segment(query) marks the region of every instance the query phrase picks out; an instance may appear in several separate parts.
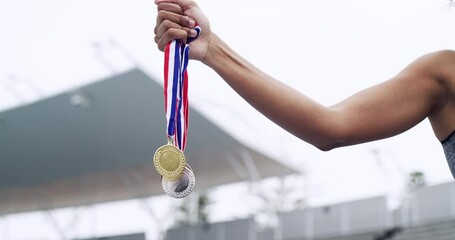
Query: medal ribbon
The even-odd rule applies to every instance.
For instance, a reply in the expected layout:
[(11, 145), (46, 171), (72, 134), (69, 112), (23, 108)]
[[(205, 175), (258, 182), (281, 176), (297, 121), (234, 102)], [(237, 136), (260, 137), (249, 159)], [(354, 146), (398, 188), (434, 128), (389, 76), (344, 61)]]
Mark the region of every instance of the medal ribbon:
[(188, 44), (199, 36), (201, 29), (198, 25), (195, 29), (197, 33), (196, 37), (192, 38), (188, 38), (186, 44), (178, 40), (173, 40), (167, 44), (164, 53), (165, 53), (164, 70), (164, 96), (167, 125), (167, 134), (169, 139), (183, 152), (186, 145), (188, 126), (188, 74), (186, 69), (188, 65), (190, 48)]

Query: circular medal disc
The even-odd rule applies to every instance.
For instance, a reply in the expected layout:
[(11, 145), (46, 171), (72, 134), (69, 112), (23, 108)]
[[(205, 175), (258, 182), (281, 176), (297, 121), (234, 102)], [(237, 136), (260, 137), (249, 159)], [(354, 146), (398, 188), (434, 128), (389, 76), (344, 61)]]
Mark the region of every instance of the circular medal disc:
[(162, 180), (162, 186), (165, 192), (170, 196), (176, 198), (183, 198), (187, 196), (194, 190), (195, 184), (195, 177), (188, 164), (186, 166), (181, 176), (181, 177), (176, 180), (168, 180), (163, 177)]
[(172, 180), (178, 179), (181, 175), (185, 168), (186, 162), (184, 154), (176, 147), (172, 145), (168, 144), (161, 147), (157, 149), (154, 156), (154, 160), (153, 160), (156, 171), (165, 178)]

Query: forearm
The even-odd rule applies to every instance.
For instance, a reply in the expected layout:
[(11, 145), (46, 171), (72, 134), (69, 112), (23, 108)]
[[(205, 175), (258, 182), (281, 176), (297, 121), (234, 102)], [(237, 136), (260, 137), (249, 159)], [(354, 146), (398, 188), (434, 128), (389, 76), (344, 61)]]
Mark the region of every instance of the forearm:
[(321, 105), (292, 88), (274, 79), (251, 64), (236, 53), (231, 49), (220, 39), (213, 33), (209, 40), (210, 44), (210, 48), (204, 61), (205, 64), (217, 72), (231, 87), (250, 104), (267, 117), (285, 129), (303, 140), (312, 144), (319, 148), (324, 149), (333, 148), (337, 137), (337, 113), (332, 109)]

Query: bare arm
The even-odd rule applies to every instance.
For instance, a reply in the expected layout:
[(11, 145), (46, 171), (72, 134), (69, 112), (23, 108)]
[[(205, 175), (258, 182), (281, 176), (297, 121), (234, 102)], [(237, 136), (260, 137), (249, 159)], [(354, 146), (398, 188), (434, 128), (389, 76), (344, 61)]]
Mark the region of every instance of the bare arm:
[[(231, 49), (215, 34), (211, 32), (207, 21), (194, 2), (186, 0), (165, 0), (180, 5), (183, 14), (208, 25), (204, 28), (206, 35), (194, 42), (197, 51), (193, 57), (199, 60), (217, 72), (234, 90), (254, 107), (270, 119), (288, 131), (305, 141), (323, 150), (328, 150), (337, 147), (361, 143), (389, 137), (405, 131), (418, 123), (438, 109), (441, 104), (444, 93), (444, 87), (437, 74), (434, 70), (434, 60), (437, 54), (431, 54), (418, 59), (393, 78), (380, 84), (364, 90), (333, 106), (327, 107), (316, 102), (292, 88), (274, 79), (263, 72), (244, 59)], [(158, 43), (160, 50), (171, 39), (176, 38), (177, 34), (169, 34), (168, 28), (158, 27), (157, 33)], [(162, 26), (159, 19), (157, 26)], [(180, 34), (184, 33), (185, 29), (181, 29)], [(165, 7), (165, 11), (171, 8)]]
[(217, 37), (212, 35), (210, 52), (203, 62), (216, 71), (233, 89), (258, 110), (276, 123), (303, 140), (310, 143), (323, 150), (327, 150), (336, 147), (356, 144), (388, 137), (398, 134), (412, 127), (421, 121), (437, 108), (440, 101), (442, 86), (427, 69), (428, 62), (433, 56), (425, 56), (411, 64), (399, 74), (388, 81), (364, 90), (333, 106), (327, 107), (319, 104), (297, 91), (267, 75), (242, 58), (232, 50)]

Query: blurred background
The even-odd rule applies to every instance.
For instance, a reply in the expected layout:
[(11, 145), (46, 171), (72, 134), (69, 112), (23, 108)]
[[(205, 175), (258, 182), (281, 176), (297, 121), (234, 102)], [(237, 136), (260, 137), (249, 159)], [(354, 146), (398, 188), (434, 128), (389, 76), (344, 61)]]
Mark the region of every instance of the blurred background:
[[(200, 63), (191, 61), (189, 67), (190, 124), (186, 156), (196, 175), (196, 189), (188, 198), (177, 200), (164, 195), (159, 175), (154, 170), (151, 160), (156, 149), (166, 143), (162, 88), (163, 55), (154, 44), (156, 7), (152, 0), (77, 0), (0, 0), (0, 240), (33, 239), (220, 239), (455, 239), (455, 187), (440, 145), (427, 119), (407, 132), (389, 139), (323, 152), (287, 133), (254, 110), (211, 70)], [(447, 0), (415, 0), (275, 1), (263, 0), (239, 1), (198, 0), (198, 4), (211, 21), (212, 29), (240, 54), (267, 73), (325, 105), (334, 104), (362, 89), (391, 78), (413, 60), (427, 52), (455, 48), (454, 11)]]

